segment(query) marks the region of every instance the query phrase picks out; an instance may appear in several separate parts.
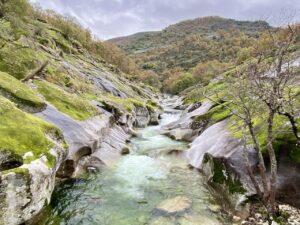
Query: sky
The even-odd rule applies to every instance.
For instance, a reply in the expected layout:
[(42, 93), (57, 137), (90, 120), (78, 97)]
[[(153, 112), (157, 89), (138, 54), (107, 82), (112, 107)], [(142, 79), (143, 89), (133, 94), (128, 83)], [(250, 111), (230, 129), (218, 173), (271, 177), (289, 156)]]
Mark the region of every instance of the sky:
[(206, 16), (218, 16), (242, 20), (266, 20), (272, 25), (278, 26), (282, 24), (286, 19), (300, 22), (300, 0), (30, 0), (34, 3), (46, 9), (52, 9), (62, 14), (74, 17), (85, 27), (90, 29), (97, 38), (104, 40), (116, 37), (124, 36), (143, 31), (148, 31), (161, 30), (167, 26), (183, 20)]

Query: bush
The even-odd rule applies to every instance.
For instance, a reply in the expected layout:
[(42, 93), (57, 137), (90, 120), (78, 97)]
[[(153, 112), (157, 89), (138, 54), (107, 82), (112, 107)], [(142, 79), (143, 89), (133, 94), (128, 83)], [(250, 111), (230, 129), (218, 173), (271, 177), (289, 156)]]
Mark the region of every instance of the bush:
[(146, 71), (142, 72), (139, 78), (142, 82), (151, 86), (159, 89), (160, 87), (161, 89), (161, 82), (159, 78), (158, 74), (154, 73), (156, 72), (150, 71)]
[[(39, 11), (35, 16), (51, 25), (61, 32), (65, 39), (71, 41), (72, 39), (77, 41), (85, 47), (89, 47), (92, 41), (92, 37), (91, 32), (87, 29), (83, 28), (76, 20), (75, 18), (71, 17), (63, 16), (51, 10), (46, 10), (48, 11)], [(38, 10), (40, 9), (35, 9)]]
[(241, 64), (251, 57), (251, 49), (249, 48), (244, 48), (240, 49), (237, 55), (237, 64)]
[(102, 57), (105, 60), (109, 63), (114, 65), (116, 66), (122, 71), (127, 74), (132, 75), (136, 75), (134, 74), (138, 72), (138, 69), (135, 63), (131, 58), (127, 57), (123, 51), (118, 47), (114, 44), (110, 42), (102, 42), (98, 41), (94, 43), (93, 43), (90, 50), (95, 54)]
[(189, 87), (190, 87), (196, 83), (196, 81), (192, 74), (188, 73), (182, 73), (184, 74), (180, 74), (180, 76), (176, 79), (172, 83), (169, 89), (169, 93), (170, 92), (173, 94), (178, 94), (183, 91)]
[(0, 15), (7, 18), (10, 17), (17, 17), (21, 19), (30, 14), (30, 11), (32, 11), (32, 7), (27, 0), (1, 0), (0, 3)]
[(26, 17), (27, 17), (32, 14), (33, 9), (32, 7), (27, 0), (0, 0), (0, 18), (3, 17), (8, 21), (9, 21), (13, 30), (13, 34), (16, 39), (17, 39), (22, 35), (28, 35), (29, 31), (26, 27), (26, 20), (25, 22)]
[(202, 63), (200, 63), (194, 68), (193, 75), (196, 80), (199, 81), (205, 85), (207, 85), (210, 81), (212, 79), (224, 72), (229, 66), (229, 64), (220, 62), (221, 61), (215, 60), (211, 60), (213, 61), (209, 61)]

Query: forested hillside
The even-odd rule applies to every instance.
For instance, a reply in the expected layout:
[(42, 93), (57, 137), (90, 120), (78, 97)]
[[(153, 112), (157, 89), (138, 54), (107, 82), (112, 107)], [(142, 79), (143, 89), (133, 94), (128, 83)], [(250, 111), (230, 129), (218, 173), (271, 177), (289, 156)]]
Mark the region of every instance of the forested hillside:
[[(109, 41), (115, 43), (125, 51), (127, 55), (133, 58), (140, 68), (146, 71), (141, 79), (155, 86), (159, 85), (164, 87), (165, 91), (169, 91), (176, 94), (197, 81), (208, 81), (218, 74), (228, 69), (234, 65), (243, 63), (249, 57), (254, 42), (261, 36), (262, 32), (273, 29), (266, 22), (262, 21), (251, 22), (247, 21), (239, 21), (217, 17), (205, 17), (192, 20), (185, 21), (170, 26), (159, 32), (148, 32), (135, 34), (131, 36), (113, 39)], [(182, 80), (180, 84), (175, 84), (175, 80)]]

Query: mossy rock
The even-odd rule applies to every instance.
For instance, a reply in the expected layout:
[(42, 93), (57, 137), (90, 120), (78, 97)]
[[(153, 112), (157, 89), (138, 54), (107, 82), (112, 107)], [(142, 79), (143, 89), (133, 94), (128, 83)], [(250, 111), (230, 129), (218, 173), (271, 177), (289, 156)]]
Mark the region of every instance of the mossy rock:
[(205, 87), (197, 86), (193, 87), (185, 93), (184, 103), (187, 104), (191, 104), (199, 102), (203, 102), (206, 98), (203, 94), (205, 91), (206, 93), (206, 95), (210, 96), (211, 99), (217, 100), (225, 95), (227, 87), (226, 83), (224, 81), (220, 80), (216, 81), (214, 81), (210, 83), (206, 86)]
[(17, 106), (23, 109), (30, 109), (30, 111), (39, 111), (46, 107), (46, 105), (41, 98), (37, 95), (38, 93), (34, 91), (26, 85), (21, 82), (12, 76), (4, 72), (0, 72), (0, 94), (1, 94), (17, 104)]
[[(0, 96), (0, 113), (1, 117), (0, 124), (0, 153), (3, 157), (5, 155), (19, 160), (13, 160), (14, 161), (20, 161), (21, 164), (20, 158), (24, 159), (24, 163), (30, 163), (31, 161), (41, 157), (44, 154), (50, 162), (54, 164), (53, 159), (50, 155), (49, 150), (54, 146), (53, 142), (48, 139), (47, 136), (51, 136), (58, 140), (62, 138), (61, 132), (57, 128), (50, 124), (30, 114), (24, 112), (15, 107), (15, 105), (10, 101)], [(27, 155), (30, 151), (31, 157), (27, 158), (23, 158), (27, 152)]]
[(7, 43), (4, 47), (0, 49), (0, 71), (3, 71), (8, 73), (12, 75), (19, 80), (25, 77), (29, 72), (30, 71), (36, 68), (38, 62), (37, 59), (38, 58), (35, 50), (31, 48), (24, 46), (20, 44), (11, 44)]
[(121, 114), (122, 114), (122, 110), (124, 113), (125, 111), (129, 112), (133, 112), (135, 108), (143, 107), (149, 109), (147, 110), (155, 111), (155, 107), (157, 107), (150, 102), (144, 102), (141, 100), (137, 98), (122, 98), (111, 95), (104, 95), (97, 101), (101, 102), (107, 106), (114, 108), (115, 112)]
[(46, 100), (52, 104), (60, 111), (68, 115), (74, 119), (79, 121), (88, 119), (99, 114), (99, 113), (96, 107), (92, 105), (89, 101), (84, 99), (78, 95), (69, 93), (65, 91), (56, 85), (50, 83), (45, 81), (36, 80), (34, 83), (36, 84), (40, 93), (44, 96)]
[(195, 122), (199, 122), (206, 121), (210, 124), (208, 125), (212, 125), (228, 118), (232, 115), (231, 112), (226, 106), (228, 106), (228, 103), (225, 102), (219, 105), (215, 105), (206, 113), (202, 115), (198, 116), (197, 115), (194, 119)]
[(48, 36), (52, 38), (56, 44), (57, 47), (61, 49), (66, 53), (70, 53), (74, 50), (71, 45), (71, 43), (64, 38), (61, 31), (54, 29), (52, 29), (47, 31)]
[(226, 188), (230, 194), (234, 194), (236, 193), (240, 194), (244, 194), (246, 191), (235, 172), (230, 170), (228, 166), (225, 161), (221, 158), (217, 158), (210, 155), (210, 154), (206, 153), (203, 160), (203, 164), (210, 163), (211, 163), (212, 168), (212, 179), (209, 181), (214, 185), (218, 185), (222, 186)]
[(3, 149), (3, 150), (0, 151), (0, 171), (3, 171), (13, 169), (18, 167), (22, 165), (23, 165), (23, 158), (19, 155), (18, 155), (11, 151)]

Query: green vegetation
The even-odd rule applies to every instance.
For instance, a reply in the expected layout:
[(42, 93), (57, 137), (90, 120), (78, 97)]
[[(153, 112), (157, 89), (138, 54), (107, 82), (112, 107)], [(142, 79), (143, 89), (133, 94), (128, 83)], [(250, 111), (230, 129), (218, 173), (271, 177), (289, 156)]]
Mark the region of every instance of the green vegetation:
[(204, 85), (207, 85), (212, 79), (226, 71), (229, 67), (229, 64), (227, 63), (222, 63), (217, 60), (211, 60), (213, 61), (208, 61), (203, 63), (199, 63), (194, 69), (193, 71), (193, 75), (197, 81)]
[(98, 101), (109, 106), (114, 107), (115, 110), (119, 110), (117, 109), (119, 108), (125, 112), (125, 111), (129, 112), (133, 112), (135, 108), (140, 107), (146, 107), (148, 110), (153, 111), (158, 107), (156, 103), (152, 101), (143, 102), (142, 100), (139, 100), (135, 98), (122, 98), (111, 95), (104, 95), (106, 96), (102, 96), (100, 100), (99, 98)]
[(170, 86), (166, 90), (173, 94), (178, 94), (183, 91), (187, 88), (195, 84), (196, 80), (195, 79), (192, 75), (193, 74), (188, 73), (185, 73), (181, 74), (177, 74), (180, 76), (176, 77), (169, 78), (168, 82), (171, 82)]
[[(299, 161), (299, 158), (297, 158), (297, 152), (296, 139), (292, 132), (289, 122), (286, 117), (277, 115), (274, 119), (274, 132), (275, 130), (274, 137), (273, 146), (276, 153), (279, 153), (279, 151), (285, 149), (291, 152), (291, 156), (294, 161)], [(267, 121), (264, 120), (267, 112), (262, 111), (256, 115), (253, 119), (253, 125), (257, 134), (257, 138), (260, 145), (264, 154), (266, 153), (267, 149), (267, 131), (266, 129), (267, 125)], [(233, 115), (231, 123), (227, 126), (232, 133), (234, 137), (238, 138), (242, 138), (243, 134), (241, 128), (241, 122), (237, 122), (237, 117)], [(250, 137), (247, 139), (250, 141)]]
[(217, 81), (213, 81), (211, 82), (207, 85), (203, 87), (202, 85), (197, 85), (191, 88), (192, 89), (188, 89), (183, 93), (185, 94), (184, 103), (186, 104), (190, 104), (198, 102), (202, 102), (205, 100), (207, 100), (206, 97), (207, 96), (215, 101), (224, 96), (226, 93), (227, 84), (224, 81), (221, 80)]
[(68, 115), (74, 119), (77, 120), (85, 120), (93, 116), (97, 115), (98, 112), (96, 108), (88, 101), (75, 94), (71, 94), (63, 90), (57, 86), (53, 84), (51, 84), (45, 81), (35, 81), (35, 83), (38, 87), (38, 91), (45, 97), (47, 101), (54, 105), (58, 110)]
[(197, 121), (195, 122), (208, 121), (211, 125), (226, 119), (232, 116), (231, 111), (227, 108), (225, 107), (229, 104), (228, 103), (224, 103), (220, 105), (216, 105), (213, 107), (206, 113), (202, 115), (198, 116), (193, 120)]
[(47, 134), (52, 136), (58, 139), (61, 139), (60, 131), (52, 125), (34, 116), (24, 112), (16, 108), (13, 103), (6, 99), (0, 96), (0, 112), (1, 116), (0, 125), (0, 151), (9, 151), (18, 156), (23, 157), (25, 153), (32, 152), (33, 156), (30, 160), (36, 159), (44, 155), (49, 156), (49, 150), (53, 147), (53, 143), (46, 137)]
[(17, 79), (21, 79), (25, 77), (29, 72), (29, 71), (34, 69), (37, 65), (37, 56), (35, 50), (31, 48), (24, 46), (20, 46), (16, 44), (6, 44), (5, 47), (1, 48), (0, 51), (0, 71), (8, 72), (10, 74), (17, 78)]
[(37, 96), (37, 93), (24, 84), (20, 82), (20, 81), (6, 73), (2, 72), (0, 72), (0, 93), (7, 97), (11, 100), (18, 104), (21, 104), (21, 108), (24, 105), (33, 106), (31, 107), (39, 108), (39, 109), (44, 107), (45, 103)]
[[(162, 31), (139, 33), (131, 36), (118, 38), (110, 40), (109, 43), (115, 43), (131, 56), (139, 66), (140, 69), (157, 73), (159, 77), (154, 83), (157, 86), (162, 86), (164, 90), (171, 91), (173, 86), (172, 82), (165, 83), (166, 80), (170, 80), (170, 77), (174, 77), (173, 81), (177, 80), (178, 76), (174, 75), (173, 69), (180, 70), (183, 75), (187, 72), (192, 73), (197, 82), (207, 84), (210, 80), (226, 70), (232, 65), (243, 62), (247, 60), (252, 49), (253, 44), (262, 33), (268, 29), (272, 29), (266, 22), (260, 21), (253, 22), (245, 21), (238, 21), (217, 17), (206, 17), (193, 20), (184, 21), (170, 26)], [(151, 74), (152, 81), (149, 84), (153, 83), (155, 76)], [(165, 84), (163, 85), (157, 85), (157, 80)]]
[(227, 187), (230, 194), (241, 193), (239, 194), (244, 194), (246, 191), (239, 180), (233, 178), (234, 175), (230, 173), (226, 170), (226, 166), (224, 164), (221, 159), (214, 158), (209, 155), (210, 154), (205, 154), (204, 159), (204, 163), (209, 163), (207, 162), (211, 161), (213, 162), (212, 167), (213, 165), (213, 176), (212, 178), (213, 182), (217, 183), (218, 184), (224, 185)]

